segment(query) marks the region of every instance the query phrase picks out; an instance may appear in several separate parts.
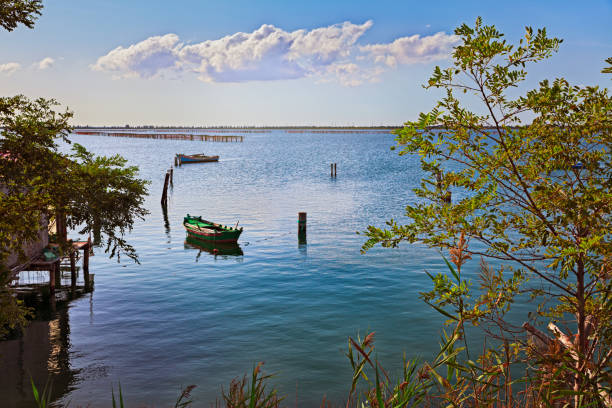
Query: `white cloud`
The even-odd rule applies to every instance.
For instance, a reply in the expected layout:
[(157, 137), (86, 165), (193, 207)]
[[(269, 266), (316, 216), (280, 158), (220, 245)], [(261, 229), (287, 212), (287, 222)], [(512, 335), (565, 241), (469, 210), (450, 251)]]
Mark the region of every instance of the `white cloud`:
[(94, 70), (108, 72), (116, 78), (130, 77), (153, 78), (171, 72), (178, 73), (191, 72), (196, 74), (200, 80), (207, 82), (236, 82), (293, 79), (311, 77), (324, 82), (334, 80), (348, 86), (355, 86), (365, 82), (375, 82), (385, 70), (399, 65), (430, 61), (448, 56), (457, 37), (441, 33), (424, 37), (416, 36), (400, 38), (389, 44), (380, 44), (357, 46), (357, 42), (374, 23), (367, 21), (361, 25), (348, 22), (307, 30), (285, 31), (272, 25), (265, 24), (250, 33), (240, 32), (217, 39), (193, 44), (183, 44), (175, 34), (151, 37), (125, 48), (120, 46), (101, 57), (90, 67)]
[(352, 87), (361, 85), (364, 83), (373, 82), (377, 82), (380, 80), (380, 76), (385, 70), (380, 67), (373, 67), (369, 66), (365, 67), (354, 63), (340, 63), (336, 64), (333, 64), (327, 67), (325, 74), (321, 75), (319, 82), (331, 82), (336, 81), (345, 86)]
[(11, 75), (21, 68), (21, 64), (14, 62), (9, 62), (11, 63), (0, 64), (0, 73), (2, 73), (9, 76)]
[(112, 72), (121, 77), (141, 77), (148, 78), (156, 76), (165, 70), (177, 67), (178, 59), (178, 52), (181, 46), (177, 35), (173, 34), (167, 34), (163, 36), (155, 36), (125, 48), (120, 46), (111, 51), (106, 55), (99, 58), (95, 64), (90, 67), (94, 70)]
[(293, 33), (289, 33), (270, 25), (264, 25), (251, 33), (238, 33), (215, 40), (206, 41), (196, 44), (184, 46), (180, 52), (180, 60), (182, 65), (198, 73), (201, 80), (209, 82), (235, 82), (255, 80), (295, 79), (305, 76), (306, 72), (298, 61), (288, 59), (287, 56), (294, 41)]
[(48, 68), (50, 68), (54, 65), (55, 61), (54, 59), (50, 57), (46, 57), (34, 65), (40, 70), (44, 70)]
[(322, 28), (318, 28), (308, 32), (301, 30), (294, 32), (295, 40), (291, 47), (290, 58), (298, 58), (302, 56), (308, 56), (313, 57), (319, 62), (326, 65), (350, 55), (352, 47), (359, 38), (373, 25), (372, 21), (367, 21), (361, 25), (357, 25), (347, 22)]
[(418, 35), (414, 35), (409, 37), (401, 37), (388, 44), (378, 44), (361, 46), (360, 50), (365, 53), (370, 55), (376, 63), (381, 63), (390, 67), (394, 67), (400, 64), (404, 64), (423, 63), (441, 59), (447, 58), (450, 54), (454, 45), (458, 43), (460, 37), (453, 35), (448, 35), (443, 32), (440, 32), (433, 35), (422, 37)]
[(201, 80), (209, 82), (235, 82), (255, 80), (269, 80), (292, 79), (321, 74), (332, 64), (349, 56), (355, 42), (373, 24), (369, 21), (361, 25), (356, 25), (349, 22), (316, 29), (310, 31), (302, 30), (287, 32), (272, 25), (264, 25), (251, 33), (238, 33), (215, 40), (184, 46), (180, 52), (181, 63), (198, 73)]

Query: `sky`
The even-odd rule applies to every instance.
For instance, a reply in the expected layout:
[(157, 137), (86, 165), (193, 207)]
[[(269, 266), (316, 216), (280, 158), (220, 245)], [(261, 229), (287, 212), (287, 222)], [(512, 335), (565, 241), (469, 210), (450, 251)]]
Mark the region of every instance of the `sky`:
[(33, 30), (21, 26), (12, 32), (0, 31), (0, 95), (24, 94), (30, 97), (51, 97), (74, 112), (73, 125), (244, 126), (362, 126), (399, 125), (431, 109), (442, 94), (440, 90), (427, 90), (423, 87), (435, 66), (448, 67), (453, 47), (459, 44), (453, 30), (464, 22), (472, 25), (478, 16), (504, 33), (509, 41), (515, 43), (524, 35), (524, 26), (545, 27), (549, 35), (564, 39), (558, 54), (530, 68), (528, 78), (519, 92), (533, 88), (544, 78), (566, 77), (572, 84), (610, 86), (610, 77), (600, 73), (606, 58), (612, 56), (612, 0), (572, 1), (394, 1), (328, 0), (290, 1), (236, 0), (228, 1), (186, 0), (168, 1), (146, 0), (44, 0), (44, 9)]

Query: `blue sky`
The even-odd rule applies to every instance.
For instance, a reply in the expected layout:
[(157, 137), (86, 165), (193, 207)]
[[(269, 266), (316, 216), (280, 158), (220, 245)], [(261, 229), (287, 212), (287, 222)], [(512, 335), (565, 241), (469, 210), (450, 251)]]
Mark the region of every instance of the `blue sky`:
[(514, 42), (523, 35), (525, 25), (547, 28), (549, 35), (565, 39), (558, 54), (531, 69), (525, 88), (534, 87), (539, 79), (563, 76), (573, 83), (609, 86), (611, 80), (600, 73), (605, 58), (612, 56), (612, 1), (516, 1), (512, 2), (440, 1), (196, 1), (114, 0), (98, 1), (57, 0), (44, 2), (45, 8), (34, 29), (19, 28), (11, 33), (0, 31), (0, 87), (3, 95), (22, 94), (55, 98), (75, 112), (74, 123), (96, 125), (131, 124), (182, 125), (395, 125), (417, 117), (419, 112), (429, 110), (440, 93), (421, 88), (435, 65), (448, 66), (450, 50), (456, 43), (452, 30), (465, 21), (471, 25), (479, 14), (487, 24), (494, 24)]

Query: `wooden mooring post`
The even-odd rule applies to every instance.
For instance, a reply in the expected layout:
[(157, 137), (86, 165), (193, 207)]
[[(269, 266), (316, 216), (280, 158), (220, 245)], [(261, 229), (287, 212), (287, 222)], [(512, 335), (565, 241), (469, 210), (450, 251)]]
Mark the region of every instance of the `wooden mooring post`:
[(167, 204), (167, 192), (169, 181), (170, 176), (170, 172), (168, 171), (167, 170), (165, 177), (161, 201), (162, 206), (166, 206)]
[(307, 213), (305, 212), (299, 212), (298, 215), (298, 243), (301, 244), (305, 244), (306, 242), (307, 220)]
[(337, 163), (331, 163), (330, 166), (330, 177), (332, 177), (332, 178), (337, 176)]
[(170, 174), (170, 185), (173, 186), (173, 169), (171, 166), (169, 170)]

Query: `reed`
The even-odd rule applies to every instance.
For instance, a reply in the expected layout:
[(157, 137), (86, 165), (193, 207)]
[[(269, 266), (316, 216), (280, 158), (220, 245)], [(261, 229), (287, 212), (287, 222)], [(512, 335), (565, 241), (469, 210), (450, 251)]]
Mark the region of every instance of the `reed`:
[(268, 380), (274, 375), (263, 375), (262, 368), (264, 363), (260, 362), (253, 368), (250, 383), (247, 379), (246, 373), (241, 379), (236, 378), (231, 381), (227, 393), (222, 389), (223, 402), (216, 401), (215, 407), (219, 408), (223, 406), (227, 408), (277, 408), (281, 406), (280, 404), (284, 397), (280, 397), (274, 388), (266, 390)]
[[(52, 384), (50, 380), (47, 380), (41, 394), (38, 390), (34, 383), (32, 377), (30, 377), (32, 390), (35, 403), (37, 408), (48, 408), (51, 403)], [(67, 403), (64, 407), (68, 407)]]

